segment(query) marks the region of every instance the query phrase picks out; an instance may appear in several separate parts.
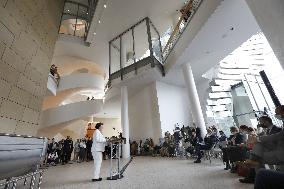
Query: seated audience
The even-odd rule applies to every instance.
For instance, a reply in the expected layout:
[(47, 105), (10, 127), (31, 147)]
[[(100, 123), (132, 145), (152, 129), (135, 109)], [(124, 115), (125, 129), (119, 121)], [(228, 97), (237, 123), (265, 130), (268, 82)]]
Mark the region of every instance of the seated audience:
[(196, 148), (197, 160), (193, 162), (196, 163), (201, 163), (202, 153), (201, 151), (204, 150), (209, 150), (214, 147), (215, 144), (217, 143), (218, 139), (216, 135), (215, 135), (211, 129), (207, 129), (207, 133), (204, 139), (204, 144), (198, 143), (196, 146)]
[(259, 118), (259, 122), (258, 127), (264, 128), (266, 134), (257, 138), (257, 141), (250, 153), (250, 159), (245, 162), (250, 167), (250, 171), (248, 176), (242, 179), (240, 179), (240, 182), (245, 183), (252, 183), (254, 182), (256, 173), (259, 169), (264, 167), (264, 164), (272, 165), (276, 165), (283, 164), (284, 162), (284, 158), (283, 160), (284, 154), (283, 146), (284, 142), (284, 131), (280, 128), (274, 125), (273, 124), (272, 119), (267, 116), (263, 116)]

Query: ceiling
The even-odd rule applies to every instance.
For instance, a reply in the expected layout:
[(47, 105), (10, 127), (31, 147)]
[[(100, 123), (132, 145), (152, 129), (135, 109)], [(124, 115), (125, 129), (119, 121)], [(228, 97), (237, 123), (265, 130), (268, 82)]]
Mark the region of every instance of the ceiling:
[(108, 43), (109, 41), (140, 20), (145, 17), (149, 17), (157, 28), (160, 33), (164, 33), (163, 32), (172, 25), (174, 19), (179, 12), (178, 10), (182, 7), (185, 0), (124, 0), (107, 0), (107, 6), (102, 13), (101, 18), (101, 22), (96, 29), (96, 34), (90, 47), (85, 46), (77, 43), (71, 42), (64, 40), (57, 40), (56, 47), (54, 52), (54, 56), (63, 55), (68, 55), (78, 57), (92, 61), (102, 66), (107, 74), (108, 70)]

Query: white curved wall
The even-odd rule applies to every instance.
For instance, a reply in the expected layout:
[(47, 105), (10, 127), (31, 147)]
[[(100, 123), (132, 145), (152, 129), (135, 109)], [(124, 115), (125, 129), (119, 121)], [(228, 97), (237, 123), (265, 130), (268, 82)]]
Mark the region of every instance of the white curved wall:
[(103, 105), (103, 100), (89, 100), (91, 101), (86, 101), (78, 102), (61, 106), (54, 108), (48, 109), (42, 112), (42, 123), (41, 121), (42, 128), (57, 125), (66, 122), (78, 119), (84, 117), (92, 115), (101, 111), (102, 111)]
[(77, 74), (74, 74), (62, 77), (60, 80), (60, 82), (57, 91), (63, 91), (68, 89), (81, 88), (94, 88), (99, 90), (103, 90), (104, 88), (104, 80), (102, 76), (88, 73), (81, 73)]

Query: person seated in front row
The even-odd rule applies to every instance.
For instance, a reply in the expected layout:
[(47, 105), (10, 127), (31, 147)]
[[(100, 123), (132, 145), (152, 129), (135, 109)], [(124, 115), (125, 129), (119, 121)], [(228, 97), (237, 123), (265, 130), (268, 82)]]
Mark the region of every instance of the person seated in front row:
[[(228, 147), (222, 148), (223, 156), (223, 161), (226, 165), (225, 170), (232, 169), (234, 170), (234, 162), (237, 160), (242, 158), (243, 155), (244, 157), (244, 151), (243, 151), (238, 147), (240, 147), (245, 143), (244, 136), (238, 129), (237, 127), (231, 127), (229, 131), (233, 134), (228, 138), (228, 142), (227, 146)], [(238, 154), (241, 150), (242, 153)]]
[(198, 144), (201, 143), (202, 143), (203, 139), (202, 138), (197, 136), (195, 129), (193, 130), (192, 130), (191, 134), (191, 138), (186, 139), (189, 140), (189, 141), (191, 145), (191, 146), (186, 149), (187, 152), (190, 153), (191, 156), (197, 155), (195, 153), (195, 149)]
[(204, 150), (209, 150), (218, 142), (218, 138), (216, 134), (213, 133), (211, 129), (207, 129), (207, 133), (205, 137), (204, 138), (204, 144), (198, 143), (196, 146), (196, 148), (197, 160), (193, 162), (196, 163), (201, 163), (202, 153), (201, 151)]
[[(284, 177), (284, 170), (277, 171), (261, 169), (257, 172), (255, 182), (255, 189), (275, 189), (284, 188), (284, 181), (283, 183)], [(277, 136), (278, 137), (274, 137), (274, 140), (277, 141), (277, 146), (275, 149), (274, 154), (276, 154), (283, 159), (284, 155), (283, 151), (284, 151), (283, 147), (284, 145), (284, 132), (282, 129)], [(277, 107), (275, 111), (276, 115), (275, 117), (282, 121), (284, 127), (284, 105)], [(262, 138), (266, 138), (268, 139), (266, 140), (272, 139), (271, 137), (267, 138), (266, 136)], [(264, 142), (263, 140), (261, 141), (260, 139), (260, 142)]]
[[(251, 152), (250, 157), (245, 163), (250, 167), (250, 170), (248, 176), (242, 179), (239, 179), (240, 182), (245, 183), (252, 183), (254, 182), (256, 173), (259, 169), (264, 167), (264, 164), (273, 165), (283, 165), (284, 163), (284, 147), (283, 149), (284, 143), (284, 131), (280, 128), (274, 125), (273, 124), (271, 119), (267, 116), (263, 116), (259, 118), (259, 123), (258, 127), (261, 127), (266, 129), (266, 135), (258, 137), (256, 143), (253, 148)], [(280, 106), (277, 110), (276, 108), (276, 114), (281, 114), (281, 112), (284, 118), (284, 106)]]

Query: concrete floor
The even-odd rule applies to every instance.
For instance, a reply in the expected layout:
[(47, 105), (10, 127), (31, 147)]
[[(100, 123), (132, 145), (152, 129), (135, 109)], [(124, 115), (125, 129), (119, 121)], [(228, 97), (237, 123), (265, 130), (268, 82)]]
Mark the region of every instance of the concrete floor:
[(124, 178), (116, 181), (109, 181), (105, 179), (108, 175), (108, 161), (103, 162), (101, 174), (104, 178), (104, 180), (98, 183), (94, 183), (90, 181), (92, 177), (92, 170), (93, 166), (93, 162), (52, 167), (45, 172), (43, 185), (42, 186), (43, 189), (52, 189), (50, 188), (59, 189), (87, 189), (91, 188), (100, 189), (160, 189), (184, 189), (182, 188), (191, 189), (253, 189), (253, 185), (241, 184), (238, 180), (238, 176), (223, 170), (224, 167), (220, 160), (214, 160), (211, 165), (209, 162), (203, 162), (200, 164), (194, 164), (192, 160), (183, 160), (167, 158), (153, 157), (135, 157), (124, 173)]

